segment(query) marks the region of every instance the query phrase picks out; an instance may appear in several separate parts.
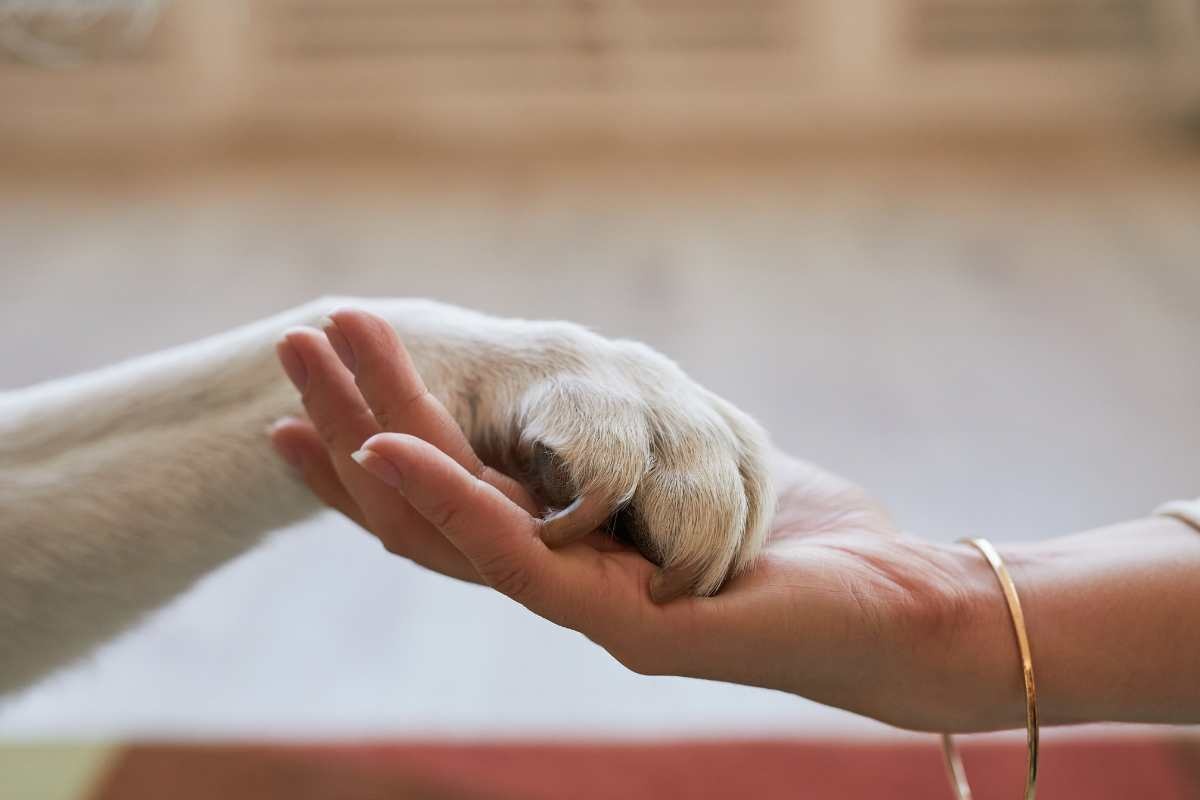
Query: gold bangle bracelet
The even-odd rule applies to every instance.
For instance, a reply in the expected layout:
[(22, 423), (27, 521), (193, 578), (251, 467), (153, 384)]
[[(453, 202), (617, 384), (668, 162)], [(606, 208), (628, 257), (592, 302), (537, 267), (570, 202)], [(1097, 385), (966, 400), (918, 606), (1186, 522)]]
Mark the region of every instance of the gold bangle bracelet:
[[(1022, 609), (1015, 586), (998, 552), (987, 539), (978, 538), (961, 540), (976, 548), (985, 558), (995, 574), (1006, 600), (1020, 654), (1025, 693), (1027, 722), (1027, 775), (1024, 796), (1025, 800), (1034, 800), (1037, 780), (1039, 734), (1035, 684), (1031, 653)], [(972, 800), (972, 795), (960, 755), (950, 734), (943, 734), (942, 739), (943, 754), (949, 779), (957, 800)]]

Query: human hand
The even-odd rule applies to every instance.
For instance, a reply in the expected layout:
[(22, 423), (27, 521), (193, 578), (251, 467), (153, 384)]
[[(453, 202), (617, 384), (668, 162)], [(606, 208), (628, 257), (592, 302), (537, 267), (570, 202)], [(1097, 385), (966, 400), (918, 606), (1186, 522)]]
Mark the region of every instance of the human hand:
[[(763, 545), (774, 501), (765, 459), (768, 447), (764, 433), (748, 416), (694, 382), (668, 359), (640, 343), (606, 339), (570, 323), (504, 320), (423, 300), (363, 301), (375, 313), (351, 309), (335, 310), (323, 324), (325, 336), (313, 328), (291, 329), (279, 344), (279, 357), (300, 391), (312, 422), (283, 421), (274, 433), (277, 446), (305, 468), (316, 493), (376, 533), (387, 544), (423, 564), (459, 577), (474, 578), (471, 568), (418, 516), (407, 510), (389, 514), (378, 484), (354, 466), (350, 456), (370, 435), (384, 431), (412, 434), (431, 442), (528, 511), (548, 511), (538, 534), (551, 546), (565, 545), (611, 521), (614, 532), (660, 566), (659, 593), (710, 594), (750, 562)], [(298, 456), (317, 453), (322, 439), (328, 447), (325, 461)], [(483, 462), (519, 479), (522, 488)], [(407, 347), (401, 345), (394, 327), (402, 331)]]
[[(434, 445), (480, 481), (487, 482), (522, 509), (534, 513), (537, 505), (519, 483), (483, 464), (448, 411), (430, 393), (392, 329), (379, 318), (354, 312), (342, 315), (342, 326), (334, 333), (325, 333), (304, 326), (290, 330), (277, 345), (277, 354), (286, 373), (301, 395), (309, 419), (291, 417), (278, 420), (269, 431), (274, 448), (299, 471), (306, 484), (321, 500), (376, 536), (388, 551), (443, 574), (475, 583), (482, 579), (469, 561), (429, 522), (379, 480), (363, 470), (351, 457), (365, 441), (383, 431), (411, 434)], [(351, 359), (341, 328), (351, 332), (366, 365), (359, 383), (346, 365)]]
[[(1006, 642), (1005, 620), (985, 566), (962, 547), (937, 545), (897, 532), (879, 507), (853, 485), (811, 465), (776, 453), (774, 471), (781, 493), (776, 522), (765, 552), (748, 572), (729, 582), (716, 597), (683, 597), (661, 605), (652, 598), (655, 568), (635, 552), (599, 537), (552, 552), (538, 537), (539, 521), (426, 442), (411, 436), (384, 434), (367, 442), (363, 466), (387, 481), (461, 551), (487, 583), (551, 621), (583, 633), (632, 670), (644, 674), (697, 677), (783, 690), (908, 729), (936, 731), (986, 730), (1014, 726), (1022, 721), (1019, 687), (1012, 684), (1011, 654), (992, 645)], [(988, 620), (980, 630), (964, 630), (966, 620)], [(981, 708), (981, 697), (999, 697)]]
[[(552, 551), (543, 542), (545, 525), (528, 493), (510, 479), (483, 466), (445, 411), (421, 389), (420, 379), (400, 348), (358, 375), (361, 394), (347, 372), (339, 378), (336, 357), (316, 331), (288, 337), (308, 363), (329, 374), (304, 394), (314, 424), (293, 419), (275, 428), (275, 442), (291, 452), (317, 495), (379, 536), (391, 550), (450, 575), (486, 582), (549, 620), (584, 633), (635, 672), (701, 677), (780, 689), (906, 727), (947, 731), (1011, 725), (1010, 708), (981, 717), (962, 716), (961, 709), (977, 709), (980, 680), (1006, 681), (1005, 677), (984, 674), (997, 659), (984, 658), (960, 626), (972, 603), (971, 586), (991, 588), (965, 548), (934, 545), (896, 531), (884, 512), (856, 486), (808, 464), (775, 453), (771, 471), (781, 499), (768, 544), (751, 570), (729, 582), (718, 596), (655, 603), (680, 591), (638, 553), (600, 532)], [(403, 425), (380, 434), (369, 409), (382, 386), (387, 397), (421, 398), (419, 404), (385, 416)]]

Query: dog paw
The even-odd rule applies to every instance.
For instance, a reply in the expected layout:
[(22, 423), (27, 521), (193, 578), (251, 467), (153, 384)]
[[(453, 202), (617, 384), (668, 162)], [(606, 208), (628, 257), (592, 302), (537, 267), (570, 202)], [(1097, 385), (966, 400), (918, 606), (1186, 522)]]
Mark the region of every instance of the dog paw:
[(553, 355), (509, 396), (514, 397), (507, 461), (551, 510), (543, 530), (544, 541), (556, 547), (603, 526), (662, 568), (654, 585), (656, 598), (686, 593), (706, 595), (716, 592), (724, 581), (750, 564), (764, 543), (774, 508), (774, 497), (766, 463), (767, 437), (751, 418), (693, 381), (675, 363), (640, 343), (607, 340), (567, 325), (565, 334), (554, 337)]
[(502, 319), (426, 300), (353, 301), (392, 320), (430, 391), (446, 406), (484, 461), (522, 479), (550, 511), (542, 529), (545, 542), (557, 547), (605, 526), (661, 568), (652, 586), (655, 599), (686, 593), (709, 595), (751, 563), (764, 545), (776, 503), (767, 464), (769, 445), (765, 433), (750, 417), (693, 381), (672, 361), (639, 342), (606, 339), (570, 323)]

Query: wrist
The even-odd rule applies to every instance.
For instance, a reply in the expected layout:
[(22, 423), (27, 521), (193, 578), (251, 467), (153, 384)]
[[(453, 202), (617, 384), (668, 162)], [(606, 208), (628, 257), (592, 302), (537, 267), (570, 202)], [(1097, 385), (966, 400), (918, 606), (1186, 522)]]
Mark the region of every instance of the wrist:
[[(1004, 595), (997, 578), (980, 552), (970, 545), (914, 542), (919, 547), (918, 570), (910, 572), (909, 601), (894, 606), (899, 613), (888, 622), (887, 651), (893, 654), (884, 668), (888, 674), (878, 681), (883, 692), (866, 698), (867, 714), (894, 726), (917, 731), (960, 733), (1020, 728), (1026, 721), (1021, 663)], [(1013, 548), (1005, 547), (1002, 553), (1007, 557)], [(1023, 556), (1016, 555), (1014, 561), (1023, 562)]]
[[(999, 547), (1022, 604), (1037, 684), (1039, 716), (1046, 725), (1101, 721), (1170, 722), (1180, 717), (1180, 676), (1194, 674), (1199, 648), (1180, 644), (1194, 641), (1197, 619), (1177, 611), (1187, 598), (1200, 596), (1194, 578), (1199, 552), (1195, 532), (1179, 520), (1157, 516), (1040, 542), (1008, 544)], [(967, 544), (956, 553), (965, 600), (962, 605), (961, 628), (952, 649), (952, 667), (962, 673), (962, 691), (974, 691), (974, 697), (962, 697), (967, 710), (948, 721), (960, 723), (962, 731), (1019, 728), (1024, 722), (1023, 694), (1019, 652), (1001, 588), (983, 557)]]
[[(924, 666), (937, 693), (933, 703), (933, 716), (923, 728), (953, 733), (988, 731), (1019, 728), (1025, 724), (1026, 714), (1020, 656), (1004, 594), (995, 574), (982, 554), (970, 544), (957, 543), (943, 547), (948, 583), (936, 645), (928, 648)], [(1000, 549), (1023, 603), (1025, 595), (1020, 576), (1028, 557), (1019, 546), (1008, 545)]]

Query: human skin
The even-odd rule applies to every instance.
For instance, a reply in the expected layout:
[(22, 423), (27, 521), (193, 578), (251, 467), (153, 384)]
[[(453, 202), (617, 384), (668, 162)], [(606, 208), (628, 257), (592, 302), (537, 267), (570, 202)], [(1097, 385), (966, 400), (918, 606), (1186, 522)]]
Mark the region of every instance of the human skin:
[[(370, 317), (344, 310), (326, 331), (295, 331), (279, 347), (285, 366), (301, 361), (308, 386), (303, 395), (309, 420), (283, 419), (272, 429), (273, 442), (319, 497), (379, 537), (388, 550), (455, 577), (487, 583), (552, 622), (581, 632), (637, 673), (699, 677), (778, 689), (913, 730), (968, 732), (1022, 727), (1025, 713), (1020, 666), (1008, 612), (995, 576), (974, 547), (934, 543), (900, 531), (861, 488), (812, 465), (777, 452), (773, 466), (779, 504), (768, 546), (757, 562), (711, 598), (675, 597), (678, 588), (661, 584), (651, 563), (601, 532), (556, 550), (544, 545), (538, 509), (516, 482), (483, 465), (445, 411), (428, 395), (398, 339), (358, 336)], [(1098, 721), (1191, 723), (1200, 719), (1200, 533), (1176, 519), (1156, 517), (1042, 542), (1001, 547), (1025, 608), (1044, 724)], [(422, 398), (397, 413), (393, 398)], [(388, 431), (371, 421), (389, 419)]]

